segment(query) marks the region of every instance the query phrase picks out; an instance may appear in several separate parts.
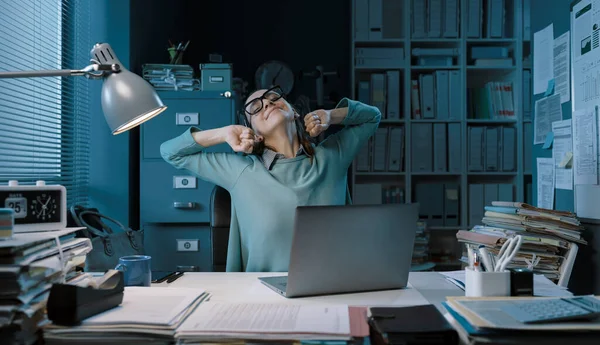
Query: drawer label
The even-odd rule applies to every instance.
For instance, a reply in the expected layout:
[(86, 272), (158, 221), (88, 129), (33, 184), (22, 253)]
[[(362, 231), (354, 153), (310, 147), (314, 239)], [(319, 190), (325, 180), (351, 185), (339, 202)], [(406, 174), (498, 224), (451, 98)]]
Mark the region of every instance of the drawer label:
[(199, 251), (199, 240), (197, 239), (177, 239), (177, 251)]
[(176, 113), (176, 124), (179, 125), (199, 125), (199, 114), (197, 113)]
[(174, 176), (173, 179), (173, 187), (176, 189), (192, 189), (196, 188), (197, 183), (196, 182), (196, 177), (192, 176)]

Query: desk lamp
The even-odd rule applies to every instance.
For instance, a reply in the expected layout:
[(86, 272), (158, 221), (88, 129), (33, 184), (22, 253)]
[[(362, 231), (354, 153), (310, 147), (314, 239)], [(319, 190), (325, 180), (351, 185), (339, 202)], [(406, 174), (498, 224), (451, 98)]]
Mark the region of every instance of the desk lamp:
[(105, 43), (96, 43), (91, 51), (91, 60), (92, 64), (80, 70), (46, 70), (34, 71), (0, 72), (0, 78), (15, 78), (48, 77), (58, 76), (62, 77), (73, 76), (84, 76), (90, 79), (103, 79), (101, 98), (102, 109), (106, 120), (113, 134), (117, 135), (137, 126), (163, 112), (166, 108), (152, 86), (142, 78), (124, 68), (109, 44)]

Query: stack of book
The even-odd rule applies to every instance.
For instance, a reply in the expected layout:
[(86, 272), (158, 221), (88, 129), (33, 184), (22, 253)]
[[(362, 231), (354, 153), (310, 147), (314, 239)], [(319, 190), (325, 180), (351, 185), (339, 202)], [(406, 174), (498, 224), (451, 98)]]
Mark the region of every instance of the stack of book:
[(476, 225), (469, 231), (462, 230), (457, 233), (458, 240), (476, 248), (480, 246), (488, 247), (493, 254), (497, 255), (506, 240), (515, 235), (521, 235), (523, 240), (519, 251), (512, 261), (508, 264), (507, 268), (527, 268), (532, 269), (534, 273), (542, 274), (554, 282), (563, 281), (568, 282), (573, 264), (578, 248), (577, 244), (587, 244), (580, 234), (584, 229), (575, 215), (570, 212), (538, 208), (525, 203), (515, 202), (493, 201), (491, 205), (485, 206), (485, 213), (482, 221), (483, 225)]
[(41, 328), (48, 323), (45, 311), (47, 299), (52, 284), (63, 282), (66, 276), (70, 275), (75, 271), (75, 267), (85, 264), (86, 254), (92, 250), (91, 241), (87, 238), (75, 238), (75, 233), (79, 228), (71, 228), (66, 230), (44, 232), (15, 234), (12, 238), (0, 242), (0, 337), (2, 345), (15, 344), (25, 345), (37, 343), (40, 339)]
[(156, 90), (170, 90), (175, 91), (182, 90), (189, 91), (200, 90), (200, 81), (194, 78), (194, 72), (193, 67), (188, 65), (168, 64), (143, 64), (143, 78), (153, 85)]
[(427, 228), (426, 222), (420, 221), (417, 224), (417, 230), (414, 245), (413, 253), (412, 257), (411, 270), (416, 271), (421, 271), (430, 269), (436, 266), (430, 262), (429, 251), (429, 244), (430, 234)]

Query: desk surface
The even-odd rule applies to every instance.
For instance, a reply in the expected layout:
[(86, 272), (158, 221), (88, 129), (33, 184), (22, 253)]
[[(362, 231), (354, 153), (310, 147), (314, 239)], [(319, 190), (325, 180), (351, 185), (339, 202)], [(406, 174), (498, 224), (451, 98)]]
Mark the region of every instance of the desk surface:
[(382, 291), (295, 298), (285, 298), (258, 281), (258, 277), (284, 275), (284, 273), (212, 273), (186, 272), (182, 277), (171, 283), (152, 284), (153, 286), (170, 287), (201, 288), (212, 294), (209, 300), (223, 302), (279, 303), (292, 304), (296, 303), (303, 304), (345, 304), (355, 306), (405, 306), (429, 304), (434, 304), (441, 308), (440, 302), (444, 301), (447, 296), (457, 296), (464, 295), (463, 291), (445, 279), (443, 275), (435, 272), (411, 272), (409, 276), (409, 286), (404, 289), (388, 290)]

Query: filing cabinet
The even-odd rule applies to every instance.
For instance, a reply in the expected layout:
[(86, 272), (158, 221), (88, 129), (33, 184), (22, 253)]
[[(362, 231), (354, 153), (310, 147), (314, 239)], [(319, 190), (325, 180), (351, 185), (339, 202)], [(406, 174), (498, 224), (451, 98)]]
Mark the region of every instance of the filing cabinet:
[[(204, 130), (222, 127), (235, 123), (235, 97), (226, 97), (224, 93), (215, 91), (163, 91), (158, 93), (167, 108), (164, 113), (141, 125), (140, 137), (140, 222), (145, 232), (145, 244), (146, 252), (153, 257), (153, 270), (181, 270), (208, 271), (212, 270), (210, 234), (210, 196), (215, 184), (204, 181), (188, 171), (175, 168), (161, 158), (160, 147), (163, 142), (180, 135), (192, 125)], [(204, 149), (206, 152), (233, 152), (226, 143)]]

